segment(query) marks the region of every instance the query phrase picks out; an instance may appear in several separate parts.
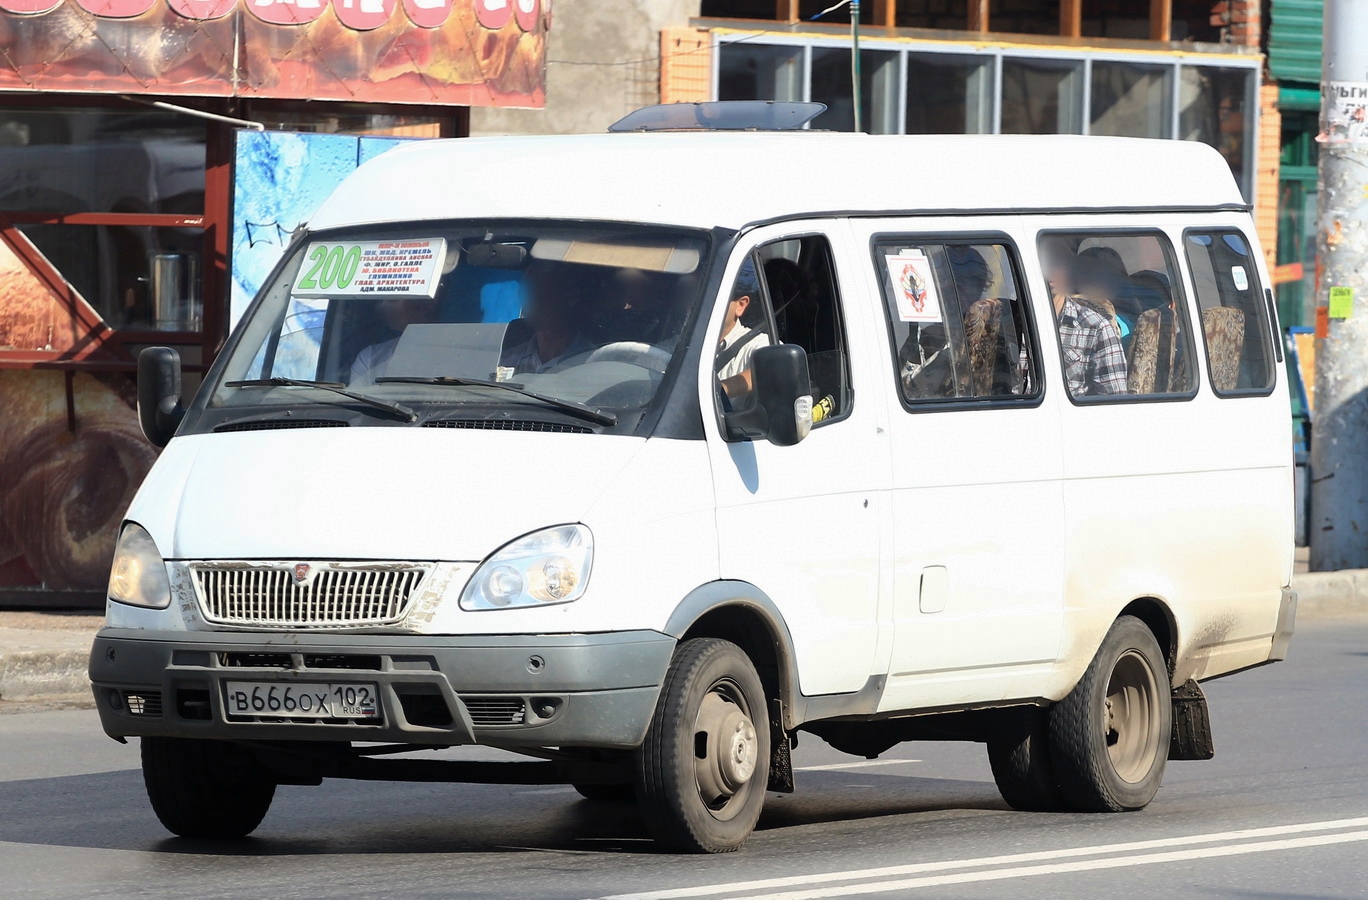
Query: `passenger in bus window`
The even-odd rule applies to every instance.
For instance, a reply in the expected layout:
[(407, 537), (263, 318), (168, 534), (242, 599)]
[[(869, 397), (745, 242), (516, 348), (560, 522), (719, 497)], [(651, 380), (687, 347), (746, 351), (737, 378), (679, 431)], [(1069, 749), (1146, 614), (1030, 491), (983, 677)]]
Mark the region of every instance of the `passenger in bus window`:
[(1075, 293), (1075, 261), (1072, 255), (1060, 245), (1056, 245), (1047, 252), (1046, 271), (1056, 316), (1067, 385), (1073, 397), (1123, 394), (1128, 392), (1126, 359), (1118, 330), (1108, 318), (1090, 308)]

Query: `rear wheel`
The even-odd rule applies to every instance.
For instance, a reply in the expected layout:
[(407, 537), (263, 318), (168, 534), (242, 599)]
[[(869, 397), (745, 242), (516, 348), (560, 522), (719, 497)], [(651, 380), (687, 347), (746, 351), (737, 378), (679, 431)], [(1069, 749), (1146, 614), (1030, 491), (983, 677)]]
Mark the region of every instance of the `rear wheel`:
[(1081, 811), (1123, 811), (1143, 808), (1152, 800), (1163, 777), (1172, 726), (1172, 707), (1167, 668), (1155, 637), (1140, 619), (1124, 615), (1115, 622), (1076, 688), (1049, 711), (1050, 752), (1060, 792), (1069, 805)]
[(1057, 787), (1049, 751), (1049, 741), (1045, 714), (1041, 712), (1032, 714), (1024, 726), (1008, 735), (988, 742), (988, 755), (995, 782), (1004, 800), (1015, 809), (1025, 811), (1049, 812), (1064, 809), (1065, 805)]
[(148, 797), (159, 820), (171, 833), (188, 838), (239, 838), (250, 834), (260, 823), (270, 807), (276, 786), (274, 779), (252, 754), (234, 745), (219, 741), (157, 737), (143, 737), (140, 742), (143, 774)]
[(651, 727), (637, 755), (636, 791), (642, 815), (657, 841), (671, 849), (686, 852), (726, 852), (738, 849), (753, 830), (764, 802), (770, 756), (770, 738), (763, 687), (750, 659), (734, 643), (706, 637), (687, 641), (678, 646), (664, 682)]

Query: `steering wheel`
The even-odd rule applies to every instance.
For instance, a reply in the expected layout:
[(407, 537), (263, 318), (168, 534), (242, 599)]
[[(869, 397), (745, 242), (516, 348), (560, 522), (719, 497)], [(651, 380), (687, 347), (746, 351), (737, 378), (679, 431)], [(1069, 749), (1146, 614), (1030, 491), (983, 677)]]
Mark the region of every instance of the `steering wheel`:
[(588, 357), (587, 362), (622, 362), (642, 367), (663, 374), (667, 368), (672, 355), (667, 351), (643, 342), (620, 341), (607, 344), (593, 351)]

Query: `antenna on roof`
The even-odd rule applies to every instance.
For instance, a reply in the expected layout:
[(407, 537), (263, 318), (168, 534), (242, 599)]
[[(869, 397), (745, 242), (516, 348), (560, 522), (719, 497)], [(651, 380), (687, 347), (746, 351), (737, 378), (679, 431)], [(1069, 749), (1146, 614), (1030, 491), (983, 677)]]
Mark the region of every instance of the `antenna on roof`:
[(828, 108), (822, 103), (755, 100), (739, 100), (655, 105), (638, 109), (609, 126), (608, 132), (705, 131), (783, 131), (800, 130)]

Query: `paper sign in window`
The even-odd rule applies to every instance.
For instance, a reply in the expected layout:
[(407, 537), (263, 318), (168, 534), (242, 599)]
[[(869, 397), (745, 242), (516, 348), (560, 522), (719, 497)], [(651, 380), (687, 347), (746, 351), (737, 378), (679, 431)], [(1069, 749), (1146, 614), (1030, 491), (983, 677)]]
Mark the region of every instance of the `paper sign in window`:
[(942, 322), (941, 305), (928, 258), (920, 251), (908, 251), (900, 254), (885, 256), (886, 263), (895, 297), (900, 320), (906, 322)]
[(293, 290), (295, 296), (365, 296), (434, 297), (446, 254), (445, 238), (423, 238), (382, 241), (316, 242), (307, 247)]

